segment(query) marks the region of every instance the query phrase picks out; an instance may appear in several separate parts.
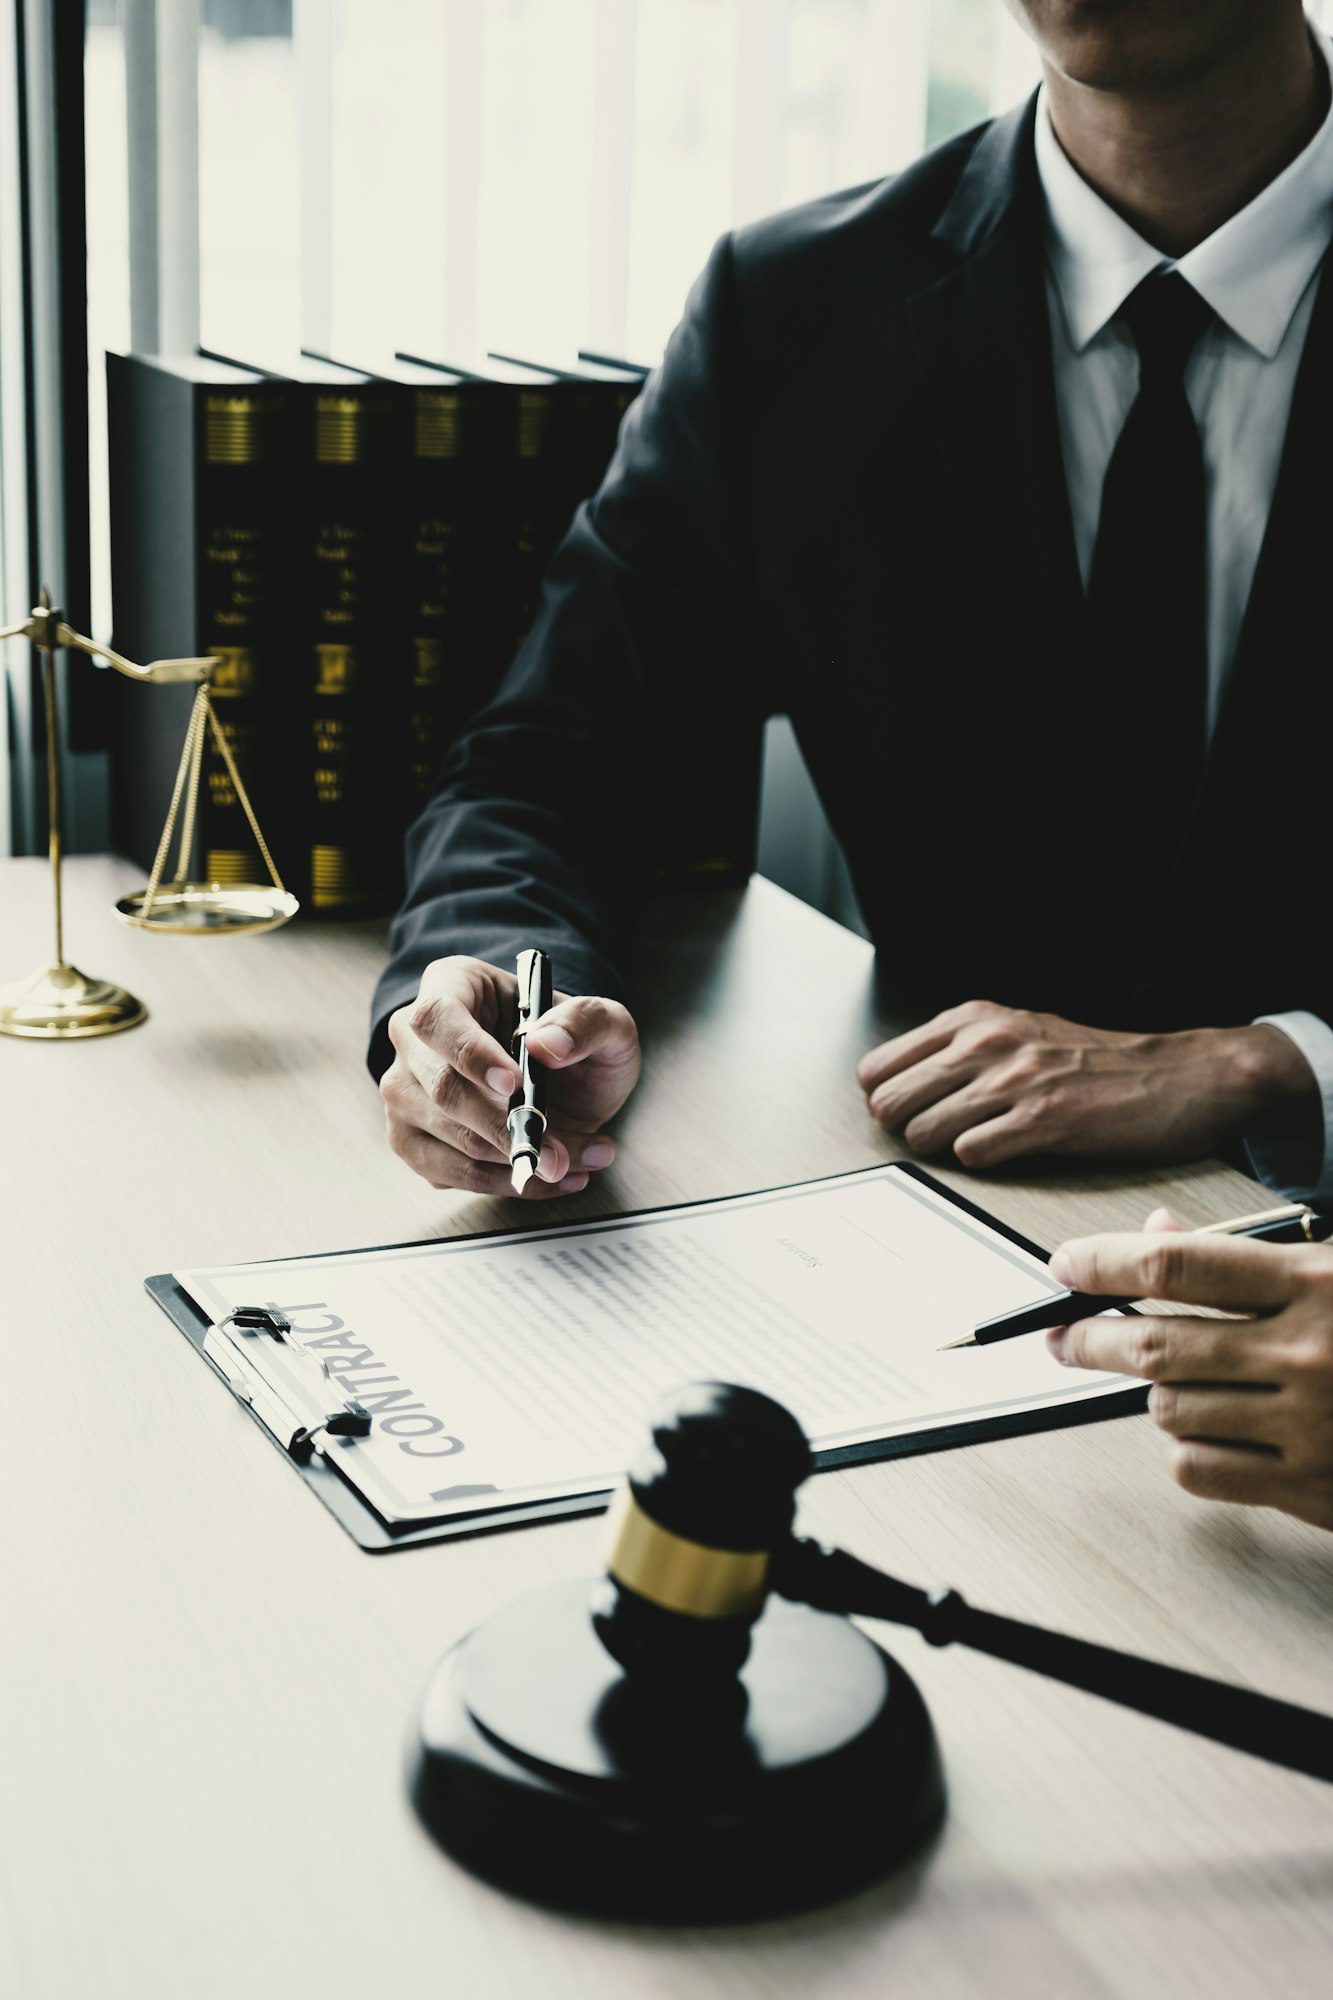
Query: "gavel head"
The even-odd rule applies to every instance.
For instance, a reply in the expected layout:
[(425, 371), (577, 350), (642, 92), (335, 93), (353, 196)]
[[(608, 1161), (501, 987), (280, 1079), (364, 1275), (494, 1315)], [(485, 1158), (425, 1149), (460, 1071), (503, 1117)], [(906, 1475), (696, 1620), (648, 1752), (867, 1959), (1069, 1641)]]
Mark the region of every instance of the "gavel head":
[(752, 1389), (706, 1381), (675, 1392), (653, 1413), (650, 1442), (635, 1460), (612, 1510), (612, 1537), (607, 1576), (593, 1587), (593, 1625), (603, 1645), (631, 1678), (699, 1688), (733, 1679), (748, 1655), (751, 1628), (767, 1601), (772, 1556), (790, 1539), (797, 1489), (812, 1467), (808, 1442), (794, 1417), (777, 1402)]

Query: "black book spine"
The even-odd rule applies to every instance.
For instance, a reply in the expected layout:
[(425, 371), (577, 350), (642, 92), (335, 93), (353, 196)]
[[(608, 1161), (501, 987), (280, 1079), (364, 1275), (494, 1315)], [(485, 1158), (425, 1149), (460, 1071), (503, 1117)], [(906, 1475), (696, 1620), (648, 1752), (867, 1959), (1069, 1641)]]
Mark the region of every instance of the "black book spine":
[[(239, 391), (203, 387), (195, 394), (197, 521), (196, 589), (198, 650), (218, 657), (211, 685), (215, 713), (279, 872), (295, 867), (298, 852), (290, 783), (295, 691), (292, 669), (291, 398), (285, 384), (267, 382)], [(205, 879), (225, 884), (266, 879), (246, 814), (210, 731), (204, 747), (199, 822), (201, 868)]]
[[(144, 357), (107, 356), (114, 644), (133, 659), (212, 653), (221, 661), (213, 682), (215, 709), (275, 861), (284, 875), (295, 860), (292, 815), (284, 813), (292, 744), (290, 399), (283, 384), (193, 381)], [(112, 676), (111, 811), (113, 845), (147, 870), (153, 861), (178, 765), (195, 690), (189, 687), (141, 688)], [(264, 869), (239, 801), (211, 737), (205, 745), (194, 849), (186, 872), (224, 881), (264, 879)]]
[(406, 562), (407, 782), (403, 801), (408, 819), (415, 816), (431, 792), (449, 743), (495, 688), (501, 664), (487, 626), (493, 622), (491, 424), (496, 400), (488, 382), (462, 381), (438, 388), (415, 386), (408, 390)]
[(388, 908), (396, 887), (401, 764), (393, 755), (402, 744), (405, 689), (394, 664), (401, 658), (401, 616), (398, 592), (401, 539), (400, 463), (395, 448), (400, 406), (390, 384), (350, 382), (347, 386), (300, 385), (300, 447), (302, 496), (301, 627), (304, 662), (306, 771), (304, 818), (309, 904), (314, 913), (365, 914)]
[(610, 452), (604, 449), (597, 399), (590, 384), (565, 378), (518, 388), (514, 412), (516, 424), (513, 471), (515, 576), (511, 602), (514, 615), (511, 652), (525, 634), (536, 615), (546, 566), (569, 527), (577, 507), (597, 486)]

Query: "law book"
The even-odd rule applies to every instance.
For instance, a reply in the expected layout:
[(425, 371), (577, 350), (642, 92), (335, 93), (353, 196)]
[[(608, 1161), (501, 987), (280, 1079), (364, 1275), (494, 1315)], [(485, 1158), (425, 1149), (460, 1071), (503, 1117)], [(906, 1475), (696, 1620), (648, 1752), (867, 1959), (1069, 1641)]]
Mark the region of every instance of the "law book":
[(367, 915), (391, 908), (401, 888), (401, 772), (394, 760), (405, 734), (406, 687), (400, 670), (400, 556), (403, 501), (395, 431), (398, 407), (390, 386), (356, 370), (300, 353), (246, 357), (260, 374), (287, 384), (292, 401), (296, 482), (297, 679), (301, 690), (295, 784), (298, 800), (304, 900), (314, 915)]
[(556, 361), (531, 359), (510, 355), (497, 355), (492, 358), (553, 377), (556, 382), (575, 385), (582, 395), (578, 416), (582, 431), (582, 443), (577, 455), (583, 462), (576, 474), (572, 468), (570, 517), (579, 502), (596, 491), (610, 463), (625, 413), (641, 391), (647, 372), (627, 365), (579, 353)]
[[(214, 707), (280, 872), (296, 874), (297, 828), (290, 807), (290, 738), (295, 690), (292, 673), (293, 443), (290, 400), (282, 385), (218, 359), (106, 354), (114, 646), (134, 659), (214, 654), (220, 662), (212, 681)], [(151, 698), (113, 674), (110, 680), (110, 809), (113, 846), (149, 870), (168, 808), (194, 691), (188, 686), (154, 689)], [(261, 865), (243, 809), (210, 734), (204, 746), (201, 788), (189, 874), (225, 884), (254, 879)]]
[(589, 462), (589, 438), (594, 419), (594, 398), (588, 384), (546, 369), (489, 355), (469, 355), (458, 357), (401, 356), (465, 379), (490, 384), (495, 398), (491, 447), (496, 485), (494, 525), (494, 597), (497, 651), (506, 666), (536, 616), (546, 564), (568, 528), (577, 504), (596, 484)]
[(399, 513), (400, 678), (406, 691), (405, 734), (394, 764), (406, 777), (397, 794), (404, 829), (430, 795), (449, 745), (494, 691), (507, 662), (510, 630), (496, 614), (503, 586), (502, 553), (505, 534), (500, 470), (508, 414), (504, 386), (390, 356), (356, 363), (366, 375), (388, 384), (398, 404), (395, 447), (401, 502)]

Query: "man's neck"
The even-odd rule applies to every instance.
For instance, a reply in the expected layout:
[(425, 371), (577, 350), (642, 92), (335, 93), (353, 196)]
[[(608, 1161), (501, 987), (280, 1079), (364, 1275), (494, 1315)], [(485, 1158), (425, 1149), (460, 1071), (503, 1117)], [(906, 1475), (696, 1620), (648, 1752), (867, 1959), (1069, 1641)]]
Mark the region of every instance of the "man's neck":
[(1157, 92), (1118, 93), (1085, 87), (1045, 65), (1052, 125), (1063, 149), (1085, 180), (1149, 242), (1172, 258), (1180, 257), (1246, 205), (1298, 155), (1319, 127), (1329, 103), (1329, 70), (1298, 18), (1264, 44), (1232, 50), (1207, 77)]

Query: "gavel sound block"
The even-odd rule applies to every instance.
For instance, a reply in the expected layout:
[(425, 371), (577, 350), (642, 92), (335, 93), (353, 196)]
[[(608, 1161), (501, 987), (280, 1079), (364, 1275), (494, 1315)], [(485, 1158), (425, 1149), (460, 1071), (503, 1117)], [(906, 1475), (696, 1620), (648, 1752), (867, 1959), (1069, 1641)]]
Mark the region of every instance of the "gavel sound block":
[(662, 1410), (618, 1504), (608, 1574), (594, 1584), (559, 1587), (511, 1607), (467, 1638), (442, 1661), (427, 1692), (412, 1772), (418, 1810), (444, 1846), (473, 1870), (510, 1889), (570, 1908), (669, 1921), (756, 1916), (828, 1900), (886, 1874), (928, 1841), (944, 1813), (944, 1790), (933, 1729), (915, 1685), (896, 1662), (846, 1621), (855, 1614), (915, 1627), (932, 1645), (963, 1644), (1299, 1772), (1333, 1782), (1333, 1717), (974, 1607), (955, 1592), (927, 1593), (842, 1552), (791, 1535), (795, 1493), (811, 1462), (800, 1426), (781, 1406), (752, 1391), (706, 1383), (685, 1389)]
[(567, 1909), (660, 1921), (732, 1919), (782, 1913), (844, 1895), (888, 1873), (928, 1842), (944, 1815), (944, 1786), (933, 1727), (916, 1686), (899, 1664), (843, 1617), (769, 1599), (771, 1554), (790, 1540), (795, 1491), (811, 1465), (806, 1439), (786, 1410), (753, 1391), (706, 1383), (680, 1392), (660, 1414), (617, 1506), (607, 1576), (554, 1587), (511, 1605), (455, 1646), (440, 1662), (427, 1688), (411, 1759), (412, 1796), (428, 1828), (457, 1861), (502, 1887)]

